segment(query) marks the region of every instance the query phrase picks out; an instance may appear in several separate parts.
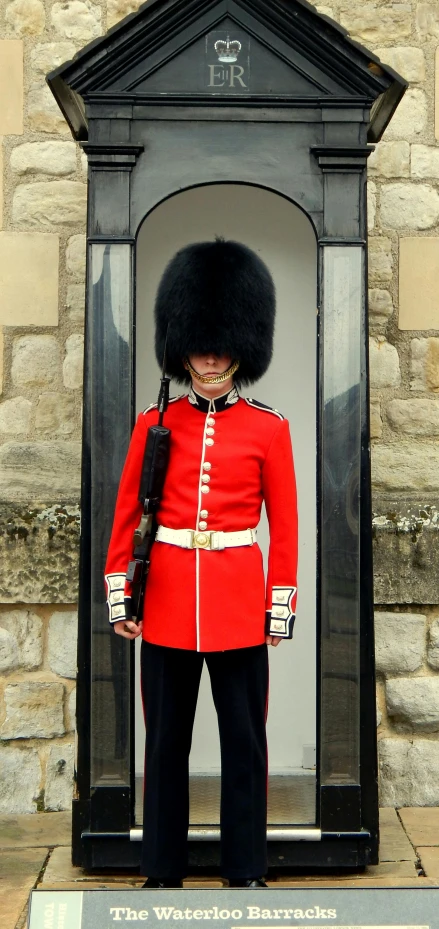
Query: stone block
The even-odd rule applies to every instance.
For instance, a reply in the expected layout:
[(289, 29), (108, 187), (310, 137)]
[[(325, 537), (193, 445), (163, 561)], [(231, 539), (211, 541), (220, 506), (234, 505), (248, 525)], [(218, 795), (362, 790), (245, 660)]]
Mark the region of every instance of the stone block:
[(372, 439), (380, 438), (382, 434), (382, 424), (380, 402), (378, 398), (372, 398), (370, 400), (370, 434)]
[(49, 624), (48, 649), (48, 658), (50, 667), (53, 672), (63, 677), (75, 679), (77, 670), (77, 635), (78, 617), (77, 612), (56, 612), (52, 614)]
[[(399, 292), (400, 290), (399, 329), (439, 329), (439, 307), (437, 297), (439, 286), (439, 237), (401, 237), (400, 245)], [(416, 185), (413, 190), (419, 190), (420, 185)]]
[(431, 436), (439, 435), (439, 401), (418, 399), (408, 400), (394, 399), (387, 405), (387, 417), (392, 428), (397, 432), (408, 435)]
[(423, 90), (415, 87), (407, 90), (383, 135), (383, 141), (399, 139), (409, 142), (422, 141), (426, 131), (428, 118), (427, 99)]
[(58, 236), (50, 234), (0, 232), (0, 325), (13, 326), (58, 326), (58, 281), (59, 241)]
[(18, 665), (18, 646), (15, 635), (9, 632), (0, 625), (0, 672), (13, 671)]
[(85, 284), (70, 284), (67, 288), (67, 301), (66, 305), (71, 321), (77, 323), (83, 323), (85, 316)]
[(411, 145), (411, 176), (418, 179), (433, 178), (439, 178), (439, 149), (433, 146), (418, 144)]
[(40, 396), (36, 409), (35, 420), (35, 427), (38, 431), (46, 434), (61, 435), (68, 435), (74, 432), (76, 427), (76, 417), (75, 402), (74, 398), (70, 395), (58, 393), (45, 393)]
[(420, 38), (424, 41), (437, 41), (439, 38), (439, 11), (436, 2), (418, 2), (416, 9), (416, 28)]
[(69, 743), (63, 743), (51, 747), (47, 763), (44, 800), (45, 810), (50, 811), (59, 811), (71, 809), (72, 804), (74, 756), (74, 746)]
[(410, 146), (408, 142), (404, 141), (390, 141), (386, 142), (382, 141), (377, 146), (374, 152), (369, 156), (368, 163), (368, 173), (370, 176), (393, 177), (409, 177), (410, 171)]
[(27, 96), (27, 108), (26, 108), (28, 124), (31, 131), (36, 132), (65, 135), (70, 135), (70, 130), (47, 84), (41, 82), (41, 80), (31, 84)]
[(21, 749), (6, 745), (0, 745), (0, 814), (27, 814), (36, 812), (36, 802), (40, 792), (41, 774), (41, 768), (37, 751), (33, 749), (25, 748)]
[(439, 46), (437, 46), (435, 54), (435, 138), (439, 140)]
[(68, 731), (75, 731), (76, 727), (76, 686), (71, 692), (69, 696), (68, 703), (68, 708), (69, 724)]
[(439, 677), (418, 677), (406, 678), (394, 679), (386, 681), (386, 701), (388, 714), (401, 731), (417, 730), (427, 732), (439, 732)]
[(431, 624), (429, 629), (428, 642), (427, 658), (429, 666), (439, 671), (439, 619), (435, 619)]
[[(24, 506), (21, 498), (19, 504), (3, 503), (0, 508), (0, 603), (14, 605), (18, 602), (30, 604), (75, 604), (78, 594), (78, 564), (80, 523), (79, 506), (67, 503), (47, 506), (33, 504), (31, 508)], [(74, 500), (68, 478), (63, 490), (66, 497)], [(79, 465), (78, 460), (78, 476), (72, 492), (78, 499)], [(29, 494), (32, 494), (32, 479), (30, 475), (29, 480)], [(106, 618), (103, 605), (103, 623)], [(48, 480), (48, 496), (50, 492), (50, 484)], [(51, 494), (50, 501), (55, 495)]]
[(439, 219), (439, 194), (432, 186), (421, 184), (414, 185), (412, 184), (397, 183), (383, 186), (381, 193), (381, 226), (397, 231), (405, 232), (410, 231), (428, 229), (437, 224)]
[(46, 182), (37, 182), (32, 184), (20, 185), (15, 189), (12, 208), (13, 220), (17, 226), (32, 229), (50, 228), (54, 226), (69, 227), (84, 224), (86, 219), (86, 199), (87, 189), (85, 184), (74, 181), (64, 180)]
[(373, 328), (385, 327), (389, 319), (393, 313), (393, 303), (391, 294), (387, 291), (379, 288), (371, 288), (369, 291), (369, 325)]
[(399, 46), (395, 47), (381, 47), (375, 50), (375, 52), (383, 63), (386, 64), (395, 70), (410, 83), (422, 82), (426, 79), (425, 58), (423, 51), (419, 48), (408, 46)]
[(23, 41), (19, 39), (0, 39), (0, 137), (7, 135), (23, 135)]
[(340, 12), (340, 23), (349, 33), (352, 38), (367, 44), (375, 44), (383, 42), (396, 42), (411, 35), (412, 26), (411, 17), (411, 5), (407, 3), (394, 3), (391, 8), (364, 3), (359, 10), (355, 5), (344, 6)]
[(77, 234), (69, 238), (66, 250), (66, 267), (69, 274), (79, 280), (84, 281), (86, 272), (86, 236), (83, 234)]
[(63, 379), (65, 387), (72, 390), (78, 389), (82, 388), (83, 374), (84, 348), (84, 338), (82, 334), (77, 333), (70, 336), (66, 342), (66, 356), (63, 365)]
[(387, 238), (375, 237), (369, 238), (369, 278), (371, 282), (386, 282), (392, 280), (392, 276), (393, 260), (391, 248), (391, 240)]
[(13, 384), (17, 387), (37, 387), (54, 385), (59, 379), (60, 371), (60, 352), (59, 345), (55, 336), (47, 335), (30, 335), (17, 338), (13, 343), (12, 364), (11, 371)]
[(411, 343), (411, 381), (410, 385), (412, 390), (421, 391), (430, 391), (434, 393), (439, 393), (439, 338), (431, 337), (432, 338), (413, 339)]
[(0, 740), (27, 738), (51, 738), (64, 735), (63, 707), (64, 687), (62, 683), (42, 682), (33, 681), (8, 684), (5, 688), (4, 695), (6, 714), (5, 720), (0, 728)]
[(439, 767), (439, 742), (422, 739), (415, 740), (386, 738), (379, 741), (380, 783), (380, 806), (406, 807), (439, 806), (439, 781), (437, 774)]
[(372, 451), (372, 483), (375, 491), (390, 492), (408, 492), (415, 491), (423, 493), (436, 492), (439, 488), (439, 445), (420, 444), (419, 441), (410, 445), (375, 445)]
[(376, 192), (376, 186), (373, 182), (369, 181), (367, 185), (367, 211), (368, 231), (372, 232), (375, 226), (376, 214), (376, 205), (377, 201)]
[(25, 143), (14, 148), (12, 152), (10, 162), (12, 171), (16, 174), (23, 175), (45, 174), (55, 176), (62, 176), (76, 172), (76, 148), (74, 142), (47, 141), (40, 142)]
[(370, 381), (371, 388), (395, 387), (400, 385), (401, 379), (399, 360), (398, 353), (395, 347), (381, 337), (369, 339)]
[[(390, 501), (377, 501), (387, 508), (387, 517), (374, 517), (373, 524), (374, 596), (376, 604), (392, 605), (396, 604), (437, 604), (437, 565), (439, 561), (439, 527), (434, 519), (422, 518), (417, 507), (413, 504), (407, 508), (406, 515), (391, 511), (395, 508), (393, 494)], [(427, 516), (428, 509), (419, 511)], [(375, 507), (377, 494), (375, 493)]]
[(45, 13), (44, 4), (39, 0), (13, 0), (7, 4), (5, 11), (5, 20), (13, 34), (19, 37), (40, 35), (44, 31), (45, 25)]
[(108, 0), (107, 5), (107, 27), (108, 29), (115, 25), (128, 15), (137, 11), (139, 7), (144, 0)]
[(41, 665), (43, 658), (43, 624), (41, 619), (34, 611), (20, 610), (13, 610), (0, 614), (0, 627), (10, 635), (14, 637), (17, 649), (17, 661), (16, 666), (28, 670), (35, 670)]
[(28, 433), (30, 429), (30, 420), (32, 407), (32, 403), (28, 400), (22, 397), (15, 397), (0, 404), (0, 434), (18, 435)]
[(8, 502), (32, 499), (32, 503), (71, 501), (79, 498), (80, 484), (81, 446), (79, 442), (41, 442), (29, 443), (7, 443), (0, 447), (0, 481), (2, 501)]
[(70, 39), (82, 45), (89, 42), (100, 35), (102, 31), (101, 20), (101, 10), (99, 6), (90, 2), (90, 0), (65, 0), (65, 2), (55, 2), (52, 7), (51, 14), (51, 20), (55, 32), (65, 38)]
[(3, 181), (4, 169), (4, 164), (2, 139), (0, 137), (0, 231), (3, 226), (3, 213), (4, 191), (4, 185)]
[(44, 78), (48, 72), (58, 67), (67, 61), (73, 58), (76, 52), (76, 47), (74, 43), (67, 41), (39, 43), (31, 51), (31, 67), (35, 74)]
[(415, 671), (422, 666), (425, 654), (425, 639), (426, 619), (425, 615), (407, 613), (375, 612), (375, 654), (377, 671), (385, 675), (392, 674), (402, 674)]

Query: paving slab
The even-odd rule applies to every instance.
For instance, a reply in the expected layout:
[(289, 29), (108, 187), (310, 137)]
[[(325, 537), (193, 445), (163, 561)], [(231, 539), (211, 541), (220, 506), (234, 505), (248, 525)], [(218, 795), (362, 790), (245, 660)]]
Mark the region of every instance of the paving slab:
[(432, 878), (439, 879), (439, 847), (418, 847), (417, 852), (419, 856), (423, 870), (428, 878)]
[(62, 845), (68, 847), (71, 843), (71, 812), (53, 813), (39, 813), (24, 815), (0, 815), (0, 848), (50, 847)]
[(391, 808), (382, 808), (380, 811), (380, 862), (416, 861), (416, 853), (404, 829), (395, 809)]
[(15, 929), (16, 925), (21, 921), (22, 914), (27, 912), (27, 903), (32, 885), (27, 882), (18, 883), (14, 881), (13, 885), (9, 882), (0, 888), (0, 902), (1, 924), (2, 929)]
[(404, 808), (399, 810), (399, 815), (408, 836), (412, 844), (416, 847), (439, 846), (439, 807), (416, 807), (414, 808)]
[(30, 888), (38, 877), (48, 855), (48, 849), (37, 848), (33, 849), (8, 849), (1, 852), (0, 859), (0, 879), (2, 883), (2, 890), (7, 884), (13, 890), (16, 884), (18, 886), (28, 882)]

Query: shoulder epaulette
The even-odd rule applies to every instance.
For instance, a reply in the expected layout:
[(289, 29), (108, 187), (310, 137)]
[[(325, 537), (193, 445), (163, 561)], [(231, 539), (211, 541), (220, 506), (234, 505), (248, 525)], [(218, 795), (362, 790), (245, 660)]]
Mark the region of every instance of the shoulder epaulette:
[[(186, 394), (182, 394), (175, 397), (169, 399), (169, 404), (174, 403), (182, 399), (187, 396)], [(159, 408), (157, 403), (153, 403), (143, 411), (143, 415), (149, 412), (154, 409), (155, 409)]]
[(246, 403), (253, 408), (258, 409), (265, 412), (270, 413), (276, 416), (281, 420), (285, 418), (279, 411), (272, 408), (258, 401), (251, 398), (244, 398)]

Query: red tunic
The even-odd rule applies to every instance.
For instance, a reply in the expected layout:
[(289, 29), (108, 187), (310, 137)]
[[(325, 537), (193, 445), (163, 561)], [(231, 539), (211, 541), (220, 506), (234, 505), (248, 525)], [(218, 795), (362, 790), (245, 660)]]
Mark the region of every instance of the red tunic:
[[(258, 645), (264, 643), (266, 632), (286, 638), (291, 637), (295, 613), (297, 557), (297, 506), (294, 467), (288, 422), (277, 412), (254, 401), (241, 398), (235, 388), (229, 393), (211, 402), (191, 392), (171, 402), (164, 422), (171, 431), (170, 461), (157, 520), (160, 525), (173, 529), (230, 532), (256, 528), (259, 522), (262, 500), (266, 504), (270, 533), (267, 585), (264, 580), (262, 554), (257, 544), (214, 551), (199, 549), (192, 550), (157, 541), (153, 545), (144, 608), (143, 638), (154, 644), (203, 651), (218, 651)], [(129, 596), (129, 584), (125, 579), (127, 565), (132, 556), (134, 530), (139, 523), (142, 507), (137, 498), (148, 426), (158, 422), (157, 408), (153, 407), (140, 414), (136, 422), (120, 484), (105, 572), (110, 621), (115, 622), (125, 617), (124, 597)]]

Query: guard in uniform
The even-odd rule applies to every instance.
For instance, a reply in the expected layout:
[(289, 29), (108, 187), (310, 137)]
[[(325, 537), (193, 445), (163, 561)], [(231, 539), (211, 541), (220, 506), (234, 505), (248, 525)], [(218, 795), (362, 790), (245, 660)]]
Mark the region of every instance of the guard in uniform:
[[(292, 637), (296, 598), (297, 544), (297, 510), (294, 468), (288, 423), (278, 411), (240, 395), (239, 385), (252, 383), (263, 375), (271, 361), (275, 311), (275, 291), (270, 272), (257, 255), (242, 244), (220, 240), (187, 246), (171, 260), (160, 283), (156, 303), (156, 355), (161, 364), (167, 335), (167, 373), (190, 385), (188, 392), (171, 401), (164, 423), (171, 431), (171, 450), (146, 591), (143, 620), (138, 626), (125, 618), (125, 599), (131, 593), (124, 574), (132, 554), (133, 534), (142, 513), (138, 492), (148, 426), (157, 423), (157, 409), (154, 405), (138, 416), (120, 483), (106, 569), (106, 582), (110, 620), (117, 633), (131, 639), (142, 633), (142, 693), (146, 725), (145, 784), (141, 873), (149, 876), (145, 886), (179, 886), (187, 868), (188, 794), (188, 762), (202, 663), (207, 663), (218, 720), (221, 746), (221, 835), (222, 871), (232, 886), (265, 886), (267, 753), (265, 728), (268, 692), (268, 646)], [(256, 529), (264, 500), (270, 527), (268, 574), (266, 583)]]

